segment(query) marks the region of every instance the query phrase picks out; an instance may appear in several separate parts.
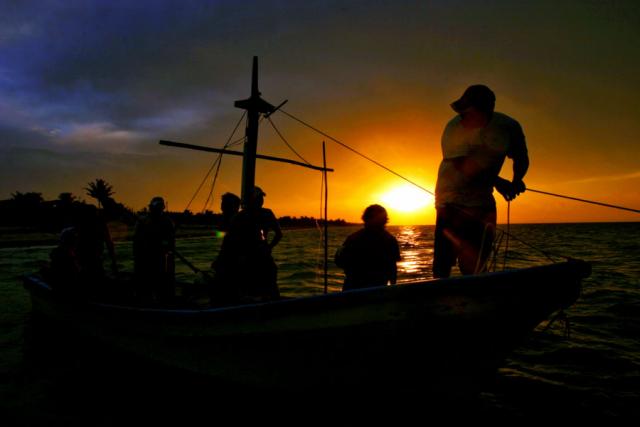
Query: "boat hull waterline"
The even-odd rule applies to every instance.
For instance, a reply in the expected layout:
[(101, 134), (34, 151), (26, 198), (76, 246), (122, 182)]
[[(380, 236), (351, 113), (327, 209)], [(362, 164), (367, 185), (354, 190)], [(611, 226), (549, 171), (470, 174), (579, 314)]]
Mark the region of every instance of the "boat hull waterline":
[(34, 315), (64, 323), (66, 329), (82, 335), (93, 337), (117, 348), (170, 366), (250, 386), (299, 389), (325, 387), (394, 386), (443, 392), (477, 388), (493, 376), (509, 353), (554, 312), (570, 307), (580, 295), (582, 279), (590, 274), (590, 264), (573, 260), (567, 262), (516, 270), (419, 282), (262, 303), (209, 309), (173, 309), (147, 308), (91, 302), (76, 302), (60, 299), (39, 276), (26, 276), (24, 283), (31, 296)]

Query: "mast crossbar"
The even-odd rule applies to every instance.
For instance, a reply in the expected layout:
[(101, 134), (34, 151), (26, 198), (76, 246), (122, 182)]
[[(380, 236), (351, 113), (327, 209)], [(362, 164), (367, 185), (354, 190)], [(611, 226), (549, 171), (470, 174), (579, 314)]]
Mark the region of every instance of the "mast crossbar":
[[(243, 152), (196, 145), (164, 140), (160, 140), (158, 144), (163, 145), (194, 150), (201, 151), (219, 153), (237, 156), (244, 156)], [(292, 164), (315, 170), (322, 171), (333, 172), (335, 169), (317, 166), (304, 163), (289, 159), (271, 156), (256, 154), (256, 158), (273, 161)]]

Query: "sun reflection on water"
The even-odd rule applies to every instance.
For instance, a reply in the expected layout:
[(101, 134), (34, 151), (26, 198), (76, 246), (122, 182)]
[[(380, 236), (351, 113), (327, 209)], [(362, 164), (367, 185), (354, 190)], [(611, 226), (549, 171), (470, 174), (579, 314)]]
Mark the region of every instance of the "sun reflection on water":
[(433, 236), (426, 232), (425, 227), (407, 226), (400, 226), (397, 230), (395, 234), (400, 246), (402, 260), (397, 263), (398, 269), (398, 282), (404, 282), (428, 279), (432, 279)]

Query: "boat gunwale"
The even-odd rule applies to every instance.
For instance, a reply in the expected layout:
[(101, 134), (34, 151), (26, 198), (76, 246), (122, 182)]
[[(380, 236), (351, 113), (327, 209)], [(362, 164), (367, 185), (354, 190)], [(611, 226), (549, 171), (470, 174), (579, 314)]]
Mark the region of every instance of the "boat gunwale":
[[(573, 276), (579, 281), (590, 274), (591, 263), (578, 260), (570, 260), (558, 263), (465, 276), (459, 276), (443, 279), (433, 279), (408, 282), (390, 286), (365, 288), (325, 294), (296, 297), (282, 300), (206, 308), (177, 308), (143, 307), (92, 301), (65, 300), (56, 297), (60, 303), (76, 309), (80, 308), (115, 313), (148, 314), (160, 317), (205, 317), (235, 315), (254, 312), (266, 314), (283, 310), (287, 308), (301, 309), (334, 307), (383, 302), (391, 297), (402, 299), (426, 292), (433, 295), (446, 292), (451, 295), (462, 294), (470, 296), (486, 293), (488, 289), (510, 289), (516, 292), (519, 287), (506, 283), (517, 277), (539, 275), (551, 269), (557, 270), (556, 274), (565, 274), (573, 272)], [(26, 275), (24, 279), (24, 286), (30, 292), (38, 291), (47, 293), (53, 296), (53, 288), (41, 278), (35, 275)], [(485, 286), (478, 286), (481, 282)]]

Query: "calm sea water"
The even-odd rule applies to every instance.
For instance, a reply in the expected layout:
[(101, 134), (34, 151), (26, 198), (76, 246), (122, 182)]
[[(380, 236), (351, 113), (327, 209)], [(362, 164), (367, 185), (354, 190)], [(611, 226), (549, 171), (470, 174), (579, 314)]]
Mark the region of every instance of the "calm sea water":
[[(554, 416), (559, 413), (569, 417), (632, 417), (640, 419), (640, 223), (617, 223), (613, 224), (577, 224), (511, 225), (511, 233), (526, 244), (510, 238), (508, 259), (501, 252), (496, 261), (497, 269), (536, 265), (548, 261), (548, 256), (560, 255), (588, 260), (593, 263), (593, 275), (584, 282), (582, 297), (568, 312), (571, 337), (566, 337), (565, 321), (558, 321), (545, 330), (543, 323), (523, 345), (514, 352), (499, 372), (495, 382), (482, 393), (472, 410), (481, 415), (503, 417)], [(0, 294), (2, 305), (0, 316), (0, 409), (4, 415), (0, 420), (3, 425), (50, 425), (54, 424), (113, 425), (128, 411), (136, 413), (142, 420), (170, 405), (181, 418), (197, 398), (214, 413), (217, 407), (199, 387), (194, 394), (192, 382), (186, 383), (174, 373), (161, 373), (97, 350), (87, 357), (83, 343), (68, 341), (33, 345), (35, 334), (30, 325), (30, 301), (19, 280), (21, 274), (37, 270), (47, 259), (51, 247), (0, 248)], [(274, 253), (279, 269), (279, 282), (282, 293), (291, 296), (313, 295), (323, 292), (323, 252), (320, 229), (288, 230)], [(399, 264), (399, 282), (431, 278), (433, 226), (389, 227), (400, 242), (403, 259)], [(212, 236), (178, 240), (178, 250), (200, 268), (207, 269), (219, 247), (221, 241)], [(330, 261), (336, 249), (357, 226), (330, 229)], [(131, 270), (131, 243), (123, 242), (116, 245), (122, 270)], [(342, 271), (329, 261), (329, 291), (339, 291), (343, 278)], [(177, 265), (177, 276), (184, 280), (197, 280), (186, 266)], [(77, 357), (57, 351), (66, 346), (82, 350)]]

